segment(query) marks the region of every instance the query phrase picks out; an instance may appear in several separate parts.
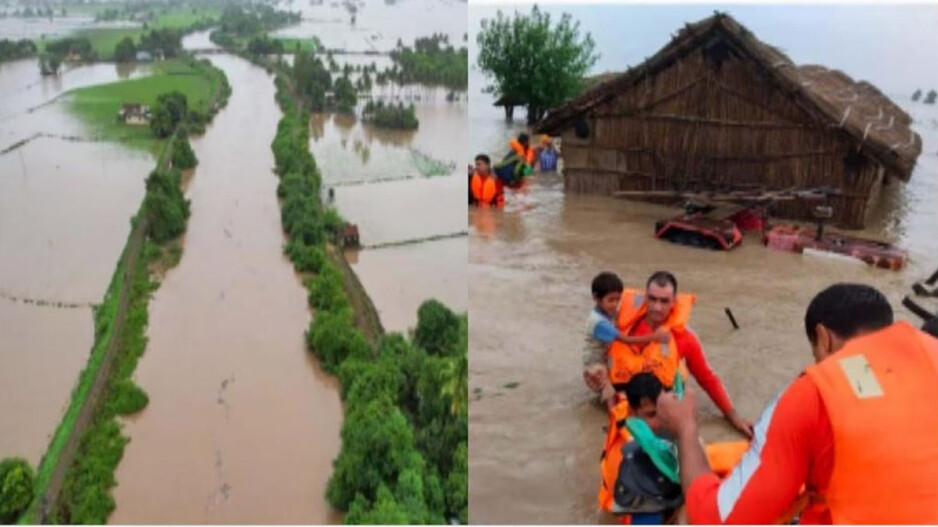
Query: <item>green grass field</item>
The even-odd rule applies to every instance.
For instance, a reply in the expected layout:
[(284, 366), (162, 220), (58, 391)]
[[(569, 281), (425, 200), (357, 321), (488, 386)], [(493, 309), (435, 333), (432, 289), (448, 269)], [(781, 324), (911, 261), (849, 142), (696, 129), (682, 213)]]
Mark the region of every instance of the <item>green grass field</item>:
[(213, 94), (220, 88), (220, 80), (213, 71), (200, 65), (193, 66), (180, 59), (153, 63), (153, 74), (146, 77), (78, 89), (70, 93), (67, 103), (72, 111), (87, 124), (94, 134), (106, 139), (130, 142), (151, 149), (154, 139), (148, 126), (125, 125), (116, 119), (118, 111), (124, 103), (139, 103), (152, 106), (160, 94), (178, 90), (186, 95), (190, 108), (206, 114)]
[(138, 28), (100, 28), (77, 31), (73, 36), (80, 38), (88, 38), (99, 59), (108, 61), (113, 60), (114, 53), (116, 45), (125, 37), (131, 37), (137, 44), (144, 30)]
[(293, 53), (298, 43), (301, 50), (305, 52), (313, 52), (321, 46), (317, 38), (305, 39), (274, 37), (270, 37), (283, 43), (285, 51), (288, 53)]

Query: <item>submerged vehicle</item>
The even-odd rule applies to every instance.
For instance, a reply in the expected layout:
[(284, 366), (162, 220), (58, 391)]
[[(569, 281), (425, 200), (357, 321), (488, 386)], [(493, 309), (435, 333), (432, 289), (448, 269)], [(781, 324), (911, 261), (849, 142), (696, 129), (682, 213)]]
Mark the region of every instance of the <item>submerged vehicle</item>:
[[(763, 244), (773, 249), (800, 253), (813, 252), (852, 258), (882, 269), (901, 270), (907, 264), (907, 253), (889, 243), (846, 234), (825, 232), (825, 222), (834, 216), (828, 198), (837, 192), (826, 187), (805, 190), (706, 192), (688, 193), (664, 191), (617, 191), (614, 196), (622, 198), (644, 198), (685, 199), (684, 213), (673, 218), (657, 221), (654, 228), (654, 237), (678, 244), (715, 250), (730, 250), (741, 244), (745, 231), (761, 231)], [(768, 219), (771, 207), (775, 202), (789, 200), (819, 201), (825, 204), (814, 207), (815, 227), (790, 223), (771, 225)], [(732, 203), (739, 206), (722, 217), (712, 217), (717, 203)]]

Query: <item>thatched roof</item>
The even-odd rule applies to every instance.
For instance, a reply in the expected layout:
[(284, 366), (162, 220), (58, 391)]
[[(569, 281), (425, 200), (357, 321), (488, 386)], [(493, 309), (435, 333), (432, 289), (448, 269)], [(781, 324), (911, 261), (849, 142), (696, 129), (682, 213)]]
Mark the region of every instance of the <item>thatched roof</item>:
[(821, 123), (829, 126), (841, 128), (855, 140), (858, 146), (894, 174), (908, 181), (922, 147), (921, 138), (911, 130), (911, 117), (873, 86), (865, 81), (856, 82), (844, 73), (817, 65), (797, 66), (781, 51), (757, 39), (751, 32), (727, 14), (718, 13), (694, 24), (687, 24), (666, 46), (645, 62), (595, 86), (576, 98), (554, 109), (534, 127), (536, 132), (553, 134), (599, 105), (610, 100), (639, 81), (669, 66), (676, 60), (710, 41), (714, 34), (719, 33), (743, 56), (755, 61), (780, 88), (791, 93), (798, 104)]

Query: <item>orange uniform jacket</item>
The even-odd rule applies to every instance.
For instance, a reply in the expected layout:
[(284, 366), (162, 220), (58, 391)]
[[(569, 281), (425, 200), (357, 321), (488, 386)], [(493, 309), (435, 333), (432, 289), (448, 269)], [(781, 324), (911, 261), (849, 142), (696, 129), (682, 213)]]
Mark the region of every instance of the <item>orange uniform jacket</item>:
[(482, 175), (475, 171), (470, 183), (470, 189), (477, 204), (481, 207), (487, 207), (491, 206), (504, 207), (504, 186), (502, 182), (492, 174), (488, 175)]
[(692, 484), (686, 496), (688, 516), (691, 523), (769, 523), (778, 520), (796, 500), (803, 484), (810, 499), (800, 517), (801, 523), (938, 524), (938, 374), (938, 341), (902, 321), (882, 330), (852, 339), (841, 350), (807, 371), (771, 402), (756, 425), (753, 444), (733, 471), (722, 483), (713, 473), (699, 477)]

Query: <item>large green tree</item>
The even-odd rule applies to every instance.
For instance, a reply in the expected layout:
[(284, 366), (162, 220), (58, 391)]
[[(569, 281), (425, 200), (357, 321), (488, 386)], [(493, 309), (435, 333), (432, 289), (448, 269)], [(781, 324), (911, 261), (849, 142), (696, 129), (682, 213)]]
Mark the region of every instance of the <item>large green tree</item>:
[(120, 63), (131, 62), (135, 60), (137, 51), (133, 40), (129, 37), (124, 37), (115, 47), (114, 57), (115, 61)]
[(541, 119), (546, 111), (579, 93), (584, 75), (600, 57), (594, 50), (595, 44), (589, 32), (581, 36), (579, 23), (566, 13), (557, 21), (552, 20), (551, 15), (541, 10), (535, 5), (529, 14), (516, 13), (510, 18), (499, 11), (494, 19), (482, 19), (482, 31), (476, 36), (479, 47), (478, 66), (491, 81), (485, 90), (510, 103), (506, 107), (509, 117), (512, 104), (527, 105), (529, 124)]

